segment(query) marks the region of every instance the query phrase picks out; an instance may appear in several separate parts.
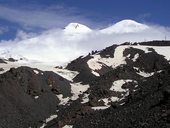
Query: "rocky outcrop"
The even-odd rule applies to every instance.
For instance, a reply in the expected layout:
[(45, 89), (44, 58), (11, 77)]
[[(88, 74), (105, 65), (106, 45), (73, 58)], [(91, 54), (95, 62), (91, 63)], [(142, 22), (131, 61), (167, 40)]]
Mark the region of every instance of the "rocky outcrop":
[[(94, 52), (86, 56), (75, 59), (66, 66), (67, 71), (69, 70), (78, 72), (72, 81), (62, 77), (55, 73), (27, 67), (12, 68), (8, 71), (0, 75), (0, 127), (11, 128), (24, 128), (28, 127), (37, 128), (61, 128), (67, 125), (69, 125), (75, 128), (129, 128), (166, 128), (170, 127), (170, 66), (169, 61), (170, 55), (163, 50), (169, 51), (169, 41), (155, 41), (151, 42), (145, 42), (138, 44), (125, 43), (122, 45), (113, 45), (103, 50)], [(65, 68), (59, 68), (61, 72)]]

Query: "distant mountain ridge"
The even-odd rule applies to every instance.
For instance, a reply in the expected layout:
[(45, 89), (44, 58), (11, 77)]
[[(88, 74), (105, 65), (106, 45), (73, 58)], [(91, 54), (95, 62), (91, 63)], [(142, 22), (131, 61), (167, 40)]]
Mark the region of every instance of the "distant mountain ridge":
[(144, 24), (139, 23), (133, 20), (127, 19), (125, 20), (123, 20), (116, 23), (110, 26), (103, 29), (97, 30), (93, 30), (86, 26), (82, 24), (78, 23), (70, 23), (64, 28), (64, 32), (68, 34), (74, 34), (79, 33), (84, 34), (94, 31), (98, 31), (104, 34), (108, 34), (121, 33), (119, 34), (124, 33), (130, 33), (141, 32), (145, 30), (149, 29), (149, 26), (148, 26)]

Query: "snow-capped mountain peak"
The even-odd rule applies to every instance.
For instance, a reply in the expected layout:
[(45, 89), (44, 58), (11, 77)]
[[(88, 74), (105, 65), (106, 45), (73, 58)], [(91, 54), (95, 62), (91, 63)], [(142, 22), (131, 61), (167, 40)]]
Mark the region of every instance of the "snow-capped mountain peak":
[(107, 28), (101, 30), (101, 32), (106, 34), (119, 33), (127, 33), (140, 32), (149, 28), (147, 25), (136, 22), (137, 21), (126, 19), (128, 20), (123, 20), (119, 22), (118, 22), (111, 26)]
[(70, 23), (65, 27), (64, 31), (66, 34), (70, 34), (79, 33), (88, 33), (92, 31), (90, 28), (82, 24), (76, 23)]
[(129, 19), (124, 19), (126, 20), (122, 20), (116, 23), (116, 24), (127, 25), (141, 25), (141, 23), (139, 23), (133, 20)]

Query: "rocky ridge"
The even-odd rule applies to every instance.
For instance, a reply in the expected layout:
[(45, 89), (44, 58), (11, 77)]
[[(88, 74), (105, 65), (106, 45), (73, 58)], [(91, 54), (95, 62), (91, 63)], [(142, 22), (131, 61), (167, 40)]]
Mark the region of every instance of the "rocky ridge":
[[(108, 128), (124, 128), (128, 127), (149, 128), (166, 128), (170, 127), (170, 77), (170, 63), (169, 65), (170, 56), (169, 52), (170, 46), (170, 41), (150, 41), (152, 42), (130, 43), (125, 43), (121, 45), (114, 45), (106, 48), (100, 51), (94, 51), (86, 56), (77, 58), (68, 64), (65, 68), (57, 69), (58, 67), (53, 71), (44, 71), (36, 68), (26, 67), (24, 66), (16, 68), (12, 68), (0, 75), (0, 93), (1, 97), (0, 122), (0, 127), (12, 128), (24, 128), (28, 127), (35, 128), (63, 128), (91, 128), (95, 127)], [(1, 60), (0, 65), (8, 65), (8, 60)], [(71, 76), (71, 73), (75, 73), (69, 80), (66, 76)]]

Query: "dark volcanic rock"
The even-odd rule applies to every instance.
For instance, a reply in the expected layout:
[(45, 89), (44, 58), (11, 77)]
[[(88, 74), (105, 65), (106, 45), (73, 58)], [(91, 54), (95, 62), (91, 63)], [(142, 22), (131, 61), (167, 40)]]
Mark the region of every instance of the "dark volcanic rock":
[(6, 65), (6, 62), (2, 59), (0, 59), (0, 63), (5, 63)]
[[(54, 73), (50, 72), (43, 72), (37, 69), (32, 69), (27, 67), (21, 67), (17, 69), (13, 68), (9, 71), (1, 75), (0, 76), (0, 95), (1, 93), (0, 100), (1, 104), (0, 111), (0, 127), (13, 128), (23, 128), (31, 126), (36, 126), (41, 125), (40, 121), (42, 121), (48, 117), (56, 112), (59, 101), (57, 97), (56, 98), (56, 93), (61, 93), (66, 97), (71, 95), (70, 86), (68, 81), (63, 78), (62, 82), (61, 80), (61, 76), (59, 76)], [(40, 73), (38, 74), (34, 73), (34, 70), (38, 71)], [(53, 89), (57, 89), (57, 92), (54, 92)]]
[(9, 58), (8, 61), (13, 62), (18, 61), (14, 59), (12, 59), (14, 58)]
[[(140, 84), (140, 90), (136, 92), (133, 96), (131, 95), (128, 96), (128, 102), (122, 106), (120, 107), (114, 108), (116, 107), (110, 107), (109, 109), (100, 111), (86, 115), (77, 122), (75, 123), (74, 128), (96, 127), (101, 128), (124, 128), (131, 127), (144, 128), (142, 127), (151, 128), (168, 128), (170, 124), (169, 120), (170, 112), (169, 114), (170, 108), (170, 93), (168, 88), (170, 88), (170, 67), (168, 67), (166, 72), (161, 73), (156, 75), (150, 78), (146, 79), (146, 81)], [(160, 86), (160, 82), (162, 82), (161, 88)]]
[(89, 83), (90, 81), (96, 78), (96, 76), (94, 76), (91, 72), (91, 68), (90, 70), (87, 64), (87, 61), (92, 58), (89, 54), (88, 56), (84, 57), (85, 58), (80, 57), (68, 64), (66, 68), (69, 70), (76, 71), (80, 72), (79, 73), (73, 80), (77, 82)]
[[(147, 49), (152, 52), (145, 53), (144, 51), (143, 51), (139, 49), (133, 48), (132, 47), (128, 49), (125, 49), (124, 54), (123, 52), (124, 56), (126, 56), (130, 55), (130, 57), (125, 59), (127, 60), (126, 61), (130, 66), (139, 68), (142, 71), (149, 72), (153, 72), (158, 71), (164, 69), (169, 65), (168, 61), (163, 57), (165, 56), (159, 55), (159, 54), (154, 51), (156, 50), (149, 48), (151, 49)], [(138, 57), (134, 63), (132, 60), (135, 56), (137, 53), (139, 57)]]
[(101, 57), (106, 57), (104, 58), (110, 57), (114, 57), (114, 53), (115, 49), (118, 45), (113, 45), (109, 47), (108, 47), (101, 51), (99, 52), (101, 53), (99, 53)]
[[(75, 60), (74, 60), (70, 63), (67, 65), (66, 69), (74, 71), (78, 71), (79, 73), (74, 79), (74, 81), (79, 82), (81, 81), (82, 82), (85, 84), (90, 82), (97, 78), (96, 76), (92, 74), (92, 70), (89, 67), (87, 63), (87, 61), (91, 59), (92, 57), (93, 59), (93, 55), (100, 55), (102, 57), (106, 58), (110, 57), (114, 57), (114, 53), (115, 49), (117, 46), (118, 45), (115, 45), (108, 47), (105, 49), (101, 51), (95, 53), (91, 55), (90, 53), (88, 56), (84, 57), (80, 57)], [(105, 65), (103, 65), (101, 70), (97, 71), (95, 71), (102, 75), (103, 74), (104, 74), (111, 70), (112, 68), (109, 67)]]
[(145, 42), (137, 43), (141, 45), (154, 46), (170, 46), (170, 41), (147, 41), (149, 42)]
[[(130, 43), (125, 43), (120, 47), (126, 47), (120, 59), (124, 63), (118, 62), (120, 65), (113, 67), (108, 65), (114, 61), (115, 53), (115, 49), (120, 46), (116, 45), (112, 46), (100, 51), (94, 51), (90, 54), (84, 57), (79, 57), (68, 64), (66, 68), (69, 70), (80, 72), (71, 82), (52, 72), (45, 72), (27, 67), (12, 68), (7, 72), (0, 75), (0, 127), (5, 128), (26, 128), (30, 127), (35, 128), (39, 128), (45, 122), (45, 128), (61, 128), (66, 125), (71, 125), (75, 128), (170, 128), (170, 65), (163, 55), (159, 55), (152, 46), (169, 46), (169, 41), (152, 41), (154, 42)], [(80, 94), (78, 99), (74, 100), (70, 98), (73, 94), (72, 85), (77, 82), (81, 82), (82, 86), (87, 83), (89, 86), (88, 90)], [(95, 63), (102, 65), (98, 70), (93, 70), (100, 75), (98, 76), (94, 75), (87, 62), (98, 55), (101, 59), (107, 60), (103, 63), (94, 59)], [(63, 95), (64, 100), (70, 99), (66, 105), (60, 103), (62, 99), (56, 98), (59, 93)], [(106, 106), (107, 104), (108, 108), (103, 110), (94, 110), (94, 107)], [(54, 114), (59, 116), (46, 123), (47, 118)], [(139, 48), (141, 45), (147, 45), (149, 46), (146, 52)], [(134, 47), (132, 46), (138, 45), (138, 47)], [(144, 75), (140, 75), (141, 71)], [(107, 61), (109, 64), (105, 64)]]
[(0, 68), (0, 72), (3, 71), (5, 70), (2, 68)]

